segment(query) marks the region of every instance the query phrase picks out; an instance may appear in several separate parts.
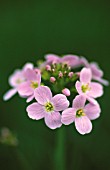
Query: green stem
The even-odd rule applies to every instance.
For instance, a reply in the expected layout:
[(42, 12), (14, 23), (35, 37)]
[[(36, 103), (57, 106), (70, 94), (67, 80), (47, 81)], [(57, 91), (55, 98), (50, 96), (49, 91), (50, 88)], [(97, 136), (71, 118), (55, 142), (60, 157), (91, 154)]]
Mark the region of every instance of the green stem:
[(55, 160), (54, 164), (55, 170), (65, 170), (65, 128), (63, 127), (59, 129), (58, 128), (57, 134), (56, 141), (55, 156), (54, 154), (55, 157), (54, 162)]

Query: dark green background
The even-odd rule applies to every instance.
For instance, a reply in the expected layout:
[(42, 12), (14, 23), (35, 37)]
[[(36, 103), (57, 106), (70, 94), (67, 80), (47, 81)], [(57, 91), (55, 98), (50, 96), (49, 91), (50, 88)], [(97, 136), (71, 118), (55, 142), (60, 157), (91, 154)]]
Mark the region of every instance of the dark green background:
[[(56, 145), (56, 141), (58, 130), (53, 131), (47, 128), (42, 120), (40, 121), (33, 121), (27, 117), (25, 110), (26, 106), (25, 100), (21, 99), (16, 95), (14, 98), (7, 102), (2, 102), (2, 95), (9, 87), (7, 80), (8, 76), (12, 73), (14, 69), (22, 66), (25, 62), (30, 61), (35, 63), (37, 60), (43, 58), (44, 54), (49, 53), (63, 54), (70, 53), (86, 56), (89, 61), (97, 61), (104, 71), (106, 78), (110, 79), (110, 1), (105, 0), (101, 1), (94, 0), (92, 1), (71, 0), (65, 1), (50, 0), (12, 1), (5, 0), (0, 2), (0, 80), (0, 129), (4, 126), (8, 127), (17, 134), (19, 141), (19, 145), (17, 149), (0, 144), (0, 170), (53, 170), (55, 166), (54, 156)], [(68, 170), (109, 170), (110, 168), (110, 91), (108, 86), (105, 90), (104, 96), (99, 99), (102, 110), (101, 117), (97, 120), (93, 122), (93, 131), (88, 135), (82, 136), (77, 133), (73, 125), (64, 127), (65, 131), (65, 169)]]

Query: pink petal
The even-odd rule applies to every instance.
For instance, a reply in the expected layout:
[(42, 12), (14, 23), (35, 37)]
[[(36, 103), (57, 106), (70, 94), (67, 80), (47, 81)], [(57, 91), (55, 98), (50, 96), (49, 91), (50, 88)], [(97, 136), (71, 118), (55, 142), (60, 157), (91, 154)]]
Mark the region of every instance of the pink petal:
[(86, 116), (82, 116), (75, 119), (75, 126), (78, 132), (83, 135), (91, 132), (92, 128), (92, 124), (88, 117)]
[(37, 75), (35, 71), (36, 70), (28, 69), (26, 71), (25, 69), (24, 76), (25, 76), (27, 80), (32, 81), (37, 81)]
[(62, 116), (61, 121), (63, 124), (68, 125), (72, 123), (73, 122), (74, 122), (76, 114), (76, 109), (72, 108), (69, 108), (67, 109), (62, 112)]
[(82, 83), (78, 81), (77, 80), (75, 86), (77, 91), (79, 94), (83, 94), (81, 87), (82, 87)]
[(44, 107), (36, 102), (32, 104), (27, 107), (26, 111), (28, 112), (28, 116), (33, 119), (38, 120), (44, 118), (45, 114), (45, 112)]
[(15, 88), (16, 89), (12, 89), (5, 93), (3, 97), (3, 100), (6, 101), (10, 99), (11, 97), (17, 93), (17, 89)]
[(90, 120), (93, 120), (99, 117), (100, 115), (101, 110), (99, 104), (94, 105), (90, 103), (86, 105), (84, 109), (84, 111), (87, 116)]
[(28, 69), (33, 69), (34, 67), (32, 63), (26, 63), (23, 67), (23, 71), (27, 70)]
[(30, 83), (31, 82), (25, 82), (21, 84), (18, 86), (18, 92), (20, 95), (21, 96), (29, 96), (33, 94), (34, 93), (34, 89), (31, 88)]
[(93, 76), (102, 77), (103, 76), (103, 72), (99, 67), (97, 64), (97, 63), (92, 62), (90, 65), (90, 68), (92, 72), (92, 76), (95, 77)]
[(18, 83), (18, 81), (21, 82), (25, 81), (25, 79), (21, 70), (17, 69), (18, 70), (15, 70), (13, 74), (9, 77), (9, 83), (12, 87), (16, 87), (21, 83)]
[(34, 99), (34, 95), (32, 95), (28, 97), (26, 101), (28, 103)]
[(93, 98), (86, 95), (87, 100), (92, 104), (96, 105), (98, 102)]
[(80, 81), (85, 84), (89, 83), (90, 82), (92, 78), (92, 74), (90, 69), (88, 68), (83, 68), (80, 73)]
[(85, 66), (85, 67), (89, 68), (90, 65), (89, 64), (86, 58), (82, 57), (81, 57), (80, 61), (81, 65)]
[(66, 63), (71, 66), (74, 67), (74, 66), (78, 66), (80, 63), (79, 57), (78, 56), (69, 54), (70, 55), (64, 55), (62, 59), (60, 60), (65, 63)]
[(46, 86), (41, 86), (36, 89), (35, 90), (34, 94), (35, 98), (38, 102), (39, 103), (43, 105), (47, 102), (51, 100), (52, 98), (52, 94), (50, 89)]
[(109, 84), (109, 81), (106, 80), (102, 78), (97, 77), (93, 77), (93, 79), (98, 81), (102, 84), (106, 86), (110, 85)]
[(81, 109), (82, 108), (83, 109), (85, 105), (86, 101), (86, 97), (83, 95), (77, 95), (73, 101), (72, 107), (76, 109)]
[(66, 96), (62, 94), (58, 94), (54, 96), (51, 101), (53, 103), (55, 111), (61, 111), (66, 109), (69, 105), (69, 101), (68, 101)]
[(60, 61), (60, 57), (54, 54), (48, 54), (46, 55), (45, 56), (45, 57), (47, 61), (47, 63), (51, 64), (54, 63), (59, 63)]
[(99, 97), (103, 95), (103, 86), (100, 84), (95, 82), (91, 82), (93, 83), (90, 83), (90, 88), (91, 88), (89, 92), (88, 90), (88, 96), (95, 98)]
[(47, 126), (51, 129), (55, 129), (61, 127), (62, 123), (61, 122), (61, 116), (59, 112), (54, 112), (50, 113), (47, 113), (45, 116), (45, 122)]

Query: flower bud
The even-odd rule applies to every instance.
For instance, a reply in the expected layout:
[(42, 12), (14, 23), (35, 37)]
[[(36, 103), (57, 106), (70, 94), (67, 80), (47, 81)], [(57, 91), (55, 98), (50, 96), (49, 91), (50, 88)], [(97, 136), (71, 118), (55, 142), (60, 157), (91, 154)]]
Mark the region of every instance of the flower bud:
[(41, 73), (40, 69), (36, 68), (33, 70), (37, 73)]
[(50, 82), (54, 83), (56, 80), (56, 78), (54, 77), (50, 77)]
[(76, 72), (76, 74), (79, 78), (80, 76), (80, 72)]
[(70, 90), (68, 88), (64, 88), (62, 91), (62, 93), (66, 96), (70, 96)]
[(63, 74), (60, 70), (59, 74), (59, 78), (62, 78), (63, 76)]
[(71, 79), (74, 73), (73, 72), (69, 72), (69, 73), (68, 75)]
[(51, 71), (51, 66), (50, 65), (46, 65), (46, 69), (47, 71)]
[(55, 72), (55, 69), (53, 67), (52, 72)]

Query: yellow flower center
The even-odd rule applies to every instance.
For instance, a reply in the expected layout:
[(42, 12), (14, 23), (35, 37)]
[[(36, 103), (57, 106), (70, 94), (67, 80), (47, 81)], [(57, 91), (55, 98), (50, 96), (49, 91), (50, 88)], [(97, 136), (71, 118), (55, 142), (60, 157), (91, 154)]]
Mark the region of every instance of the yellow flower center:
[(84, 84), (86, 85), (82, 85), (81, 88), (83, 93), (87, 93), (85, 92), (90, 91), (91, 87), (90, 89), (89, 84)]
[(52, 104), (53, 103), (48, 102), (45, 104), (45, 108), (47, 112), (50, 112), (54, 110), (54, 108)]
[(32, 80), (31, 85), (31, 86), (34, 90), (35, 89), (38, 87), (38, 83), (37, 82), (33, 82)]
[(83, 110), (82, 109), (78, 109), (80, 110), (77, 110), (76, 114), (76, 118), (77, 117), (85, 116), (85, 114)]

